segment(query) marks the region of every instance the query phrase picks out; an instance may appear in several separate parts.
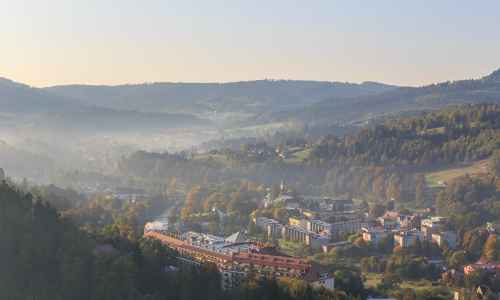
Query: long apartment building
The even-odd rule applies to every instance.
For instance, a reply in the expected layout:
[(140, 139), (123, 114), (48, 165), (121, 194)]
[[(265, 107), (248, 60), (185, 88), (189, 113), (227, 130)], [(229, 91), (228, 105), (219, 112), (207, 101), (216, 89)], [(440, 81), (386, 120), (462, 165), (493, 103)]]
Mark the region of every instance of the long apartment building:
[(329, 223), (319, 220), (307, 220), (307, 229), (317, 233), (326, 233), (330, 235), (336, 235), (348, 233), (353, 233), (360, 232), (363, 227), (369, 227), (369, 223), (359, 220), (350, 220), (339, 222)]
[(162, 233), (151, 231), (146, 231), (144, 236), (160, 240), (163, 243), (176, 250), (181, 254), (189, 256), (197, 261), (204, 262), (209, 262), (217, 264), (221, 268), (227, 270), (247, 271), (251, 268), (255, 268), (263, 274), (267, 272), (290, 277), (299, 277), (305, 275), (312, 266), (303, 259), (246, 252), (227, 252), (217, 251), (212, 248), (203, 247), (199, 245), (192, 244), (188, 241), (182, 240), (180, 235), (169, 235)]
[(324, 245), (328, 244), (330, 241), (330, 235), (321, 235), (312, 231), (306, 229), (302, 227), (294, 225), (287, 225), (282, 227), (282, 237), (286, 240), (294, 241), (302, 243), (309, 246), (314, 249), (320, 249)]
[[(332, 288), (333, 277), (328, 272), (318, 271), (317, 266), (313, 265), (305, 260), (300, 258), (272, 255), (257, 253), (252, 253), (248, 247), (246, 251), (218, 251), (215, 246), (206, 247), (185, 239), (182, 235), (169, 234), (152, 231), (145, 231), (144, 236), (160, 240), (161, 242), (177, 251), (182, 255), (191, 257), (195, 261), (203, 263), (209, 262), (217, 265), (223, 277), (223, 284), (225, 288), (236, 286), (246, 274), (252, 272), (264, 277), (289, 277), (302, 279), (307, 281), (314, 285), (322, 285), (326, 288)], [(210, 237), (213, 243), (221, 243), (220, 239)], [(224, 248), (231, 245), (227, 245), (222, 247)]]

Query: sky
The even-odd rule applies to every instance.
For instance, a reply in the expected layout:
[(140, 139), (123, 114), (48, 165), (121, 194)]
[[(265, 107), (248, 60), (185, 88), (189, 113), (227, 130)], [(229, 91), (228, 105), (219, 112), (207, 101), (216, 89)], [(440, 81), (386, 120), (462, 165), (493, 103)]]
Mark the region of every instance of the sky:
[(359, 1), (312, 0), (232, 1), (206, 0), (195, 1), (185, 0), (0, 0), (0, 76), (39, 87), (63, 84), (118, 84), (169, 81), (174, 82), (223, 82), (262, 79), (297, 79), (356, 82), (375, 81), (401, 85), (417, 86), (442, 81), (481, 77), (500, 67), (500, 1), (432, 0), (406, 1), (395, 0)]

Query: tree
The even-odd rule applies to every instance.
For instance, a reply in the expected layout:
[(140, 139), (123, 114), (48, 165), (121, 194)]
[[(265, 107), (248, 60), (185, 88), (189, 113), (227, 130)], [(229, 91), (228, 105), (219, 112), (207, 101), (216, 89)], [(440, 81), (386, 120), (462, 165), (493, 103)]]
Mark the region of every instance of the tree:
[(465, 265), (467, 261), (466, 252), (462, 250), (458, 250), (460, 251), (453, 252), (449, 259), (449, 263), (450, 267), (457, 269), (458, 269), (464, 265)]
[(416, 205), (422, 207), (425, 203), (426, 180), (424, 175), (420, 173), (416, 176), (415, 181), (415, 199)]
[(414, 290), (409, 288), (405, 288), (403, 291), (403, 293), (402, 300), (416, 300), (417, 298), (416, 294)]
[(493, 174), (498, 177), (500, 177), (500, 150), (496, 150), (492, 156), (490, 164), (490, 169), (492, 173)]
[(397, 201), (401, 201), (401, 182), (399, 177), (395, 174), (393, 174), (389, 179), (389, 181), (386, 193), (388, 199), (391, 200), (393, 199)]
[(497, 241), (497, 236), (494, 234), (490, 234), (484, 245), (482, 257), (488, 261), (496, 261), (500, 259), (500, 258), (499, 247), (500, 249), (499, 241)]
[(384, 205), (377, 203), (373, 205), (372, 204), (370, 211), (370, 215), (374, 217), (379, 217), (383, 215), (386, 210), (386, 208)]

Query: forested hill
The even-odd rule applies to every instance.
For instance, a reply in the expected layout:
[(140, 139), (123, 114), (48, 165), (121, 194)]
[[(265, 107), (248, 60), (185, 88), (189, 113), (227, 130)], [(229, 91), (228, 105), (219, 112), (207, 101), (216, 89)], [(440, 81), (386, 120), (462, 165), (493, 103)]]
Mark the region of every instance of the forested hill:
[(0, 113), (29, 113), (64, 112), (69, 110), (76, 111), (82, 110), (83, 106), (73, 102), (62, 96), (54, 95), (40, 89), (35, 88), (0, 77)]
[(400, 87), (376, 94), (359, 96), (354, 98), (332, 97), (301, 110), (276, 114), (267, 117), (272, 120), (296, 119), (305, 122), (321, 123), (361, 121), (384, 115), (398, 114), (402, 112), (440, 109), (449, 105), (483, 103), (500, 103), (500, 69), (479, 79), (471, 80), (450, 81), (421, 87)]
[(294, 80), (258, 80), (254, 81), (223, 83), (161, 83), (109, 86), (69, 85), (46, 88), (45, 91), (72, 99), (84, 105), (92, 105), (114, 109), (123, 109), (147, 112), (170, 112), (201, 113), (217, 111), (222, 112), (236, 112), (251, 114), (269, 111), (287, 110), (312, 104), (333, 96), (344, 97), (354, 97), (382, 92), (392, 89), (393, 86), (370, 82), (360, 84), (336, 82), (302, 81)]
[(403, 118), (388, 121), (380, 125), (365, 128), (355, 135), (342, 138), (330, 136), (325, 138), (318, 144), (314, 146), (309, 159), (313, 161), (335, 161), (366, 165), (427, 165), (439, 163), (450, 163), (479, 160), (490, 156), (495, 149), (500, 148), (500, 105), (494, 104), (480, 104), (478, 105), (467, 105), (425, 114), (419, 117)]
[[(148, 113), (129, 110), (119, 107), (112, 109), (104, 107), (95, 103), (81, 103), (69, 97), (55, 94), (43, 89), (28, 86), (8, 79), (0, 78), (0, 122), (8, 120), (6, 116), (14, 116), (15, 122), (11, 121), (17, 127), (24, 125), (39, 128), (73, 128), (98, 131), (109, 129), (119, 129), (124, 130), (138, 128), (171, 128), (199, 126), (206, 126), (211, 123), (189, 114), (177, 114), (166, 111), (160, 112), (153, 110)], [(26, 119), (26, 115), (32, 116), (36, 115), (39, 117)]]

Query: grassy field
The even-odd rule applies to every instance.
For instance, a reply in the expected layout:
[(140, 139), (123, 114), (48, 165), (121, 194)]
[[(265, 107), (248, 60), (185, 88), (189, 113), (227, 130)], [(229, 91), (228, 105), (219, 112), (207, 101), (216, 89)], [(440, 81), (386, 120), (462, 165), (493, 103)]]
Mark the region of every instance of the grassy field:
[(202, 155), (198, 155), (194, 156), (194, 160), (202, 160), (206, 161), (211, 160), (224, 165), (225, 166), (229, 166), (230, 164), (230, 162), (225, 155), (215, 154), (200, 154)]
[(488, 166), (489, 160), (482, 160), (472, 164), (461, 166), (457, 166), (445, 169), (434, 171), (426, 174), (427, 184), (431, 187), (439, 186), (443, 183), (449, 183), (455, 179), (459, 177), (463, 176), (467, 174), (471, 176), (478, 176), (486, 174), (488, 171)]
[[(403, 289), (408, 288), (417, 291), (422, 289), (426, 289), (440, 287), (444, 286), (432, 282), (428, 280), (422, 279), (423, 280), (411, 281), (403, 281), (399, 287)], [(362, 273), (365, 279), (364, 283), (366, 287), (375, 287), (381, 282), (383, 275), (376, 273)]]
[(365, 278), (365, 286), (367, 287), (371, 287), (375, 288), (381, 281), (382, 279), (382, 274), (374, 273), (364, 273), (363, 275)]
[(281, 251), (286, 254), (292, 256), (301, 256), (305, 254), (303, 249), (307, 247), (306, 246), (300, 243), (291, 241), (287, 241), (283, 239), (279, 239), (278, 241), (279, 245)]
[(290, 155), (291, 156), (284, 160), (284, 161), (291, 164), (299, 164), (305, 161), (309, 155), (311, 151), (311, 149), (305, 149), (303, 150), (291, 153)]

